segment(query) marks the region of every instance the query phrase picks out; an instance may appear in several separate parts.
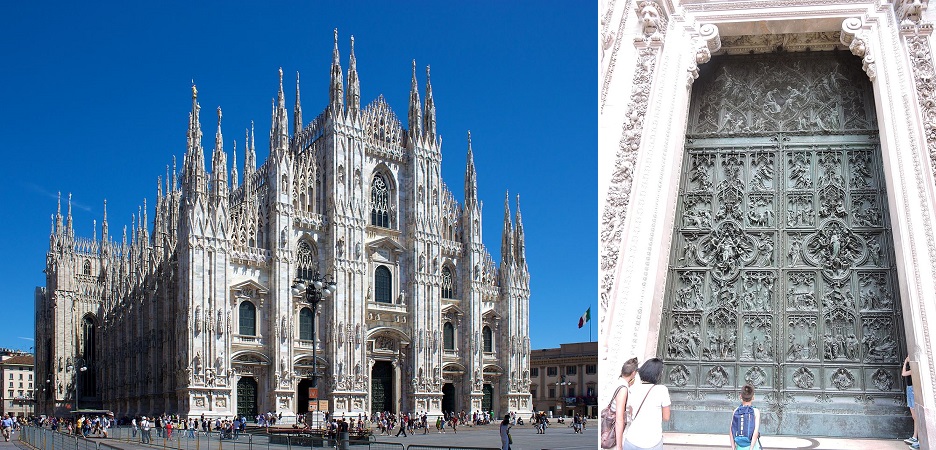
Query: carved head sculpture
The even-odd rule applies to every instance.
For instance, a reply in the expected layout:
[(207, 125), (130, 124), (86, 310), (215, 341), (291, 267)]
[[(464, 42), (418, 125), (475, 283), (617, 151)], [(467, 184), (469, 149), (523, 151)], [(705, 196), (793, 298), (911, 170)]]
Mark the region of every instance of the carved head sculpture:
[(657, 4), (651, 1), (643, 1), (640, 6), (640, 15), (643, 26), (643, 30), (644, 34), (648, 35), (656, 33), (660, 24), (660, 14)]

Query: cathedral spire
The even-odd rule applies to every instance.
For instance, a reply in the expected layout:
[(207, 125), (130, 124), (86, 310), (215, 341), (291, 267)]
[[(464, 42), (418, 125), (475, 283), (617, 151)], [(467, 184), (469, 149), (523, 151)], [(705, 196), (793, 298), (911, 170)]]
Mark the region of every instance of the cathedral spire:
[(254, 145), (254, 123), (252, 120), (250, 129), (245, 131), (245, 159), (243, 172), (245, 185), (249, 182), (250, 178), (256, 169), (255, 154), (253, 149)]
[(436, 134), (436, 113), (430, 79), (430, 68), (427, 64), (426, 71), (426, 98), (423, 130), (429, 139), (434, 139)]
[(270, 149), (271, 153), (280, 152), (285, 152), (288, 148), (288, 133), (287, 116), (283, 86), (283, 72), (281, 67), (279, 70), (279, 88), (276, 101), (273, 107), (271, 135)]
[(183, 178), (182, 182), (186, 190), (188, 195), (206, 192), (206, 176), (204, 152), (202, 146), (202, 133), (200, 123), (200, 106), (197, 100), (197, 88), (193, 83), (192, 90), (192, 110), (189, 117), (190, 121), (187, 135), (188, 141)]
[(66, 229), (68, 237), (73, 237), (74, 235), (73, 227), (72, 208), (72, 203), (71, 201), (72, 195), (70, 192), (68, 197), (67, 222), (67, 229)]
[(63, 233), (63, 218), (61, 212), (61, 192), (58, 192), (57, 208), (57, 212), (55, 216), (55, 229), (59, 233)]
[(108, 235), (107, 209), (107, 200), (104, 198), (103, 207), (102, 233), (102, 242), (106, 244), (109, 238)]
[[(172, 191), (174, 192), (179, 189), (178, 188), (177, 175), (177, 170), (176, 157), (177, 156), (173, 155), (172, 160)], [(168, 183), (168, 179), (167, 177), (167, 181)]]
[(477, 186), (476, 173), (471, 142), (471, 135), (469, 130), (468, 133), (468, 141), (467, 164), (465, 180), (465, 208), (477, 208), (478, 204), (477, 195)]
[(222, 110), (220, 105), (217, 110), (218, 118), (218, 128), (216, 134), (216, 141), (212, 156), (212, 194), (215, 201), (226, 199), (228, 193), (226, 154), (223, 149), (223, 140), (221, 128)]
[(300, 97), (300, 90), (299, 73), (297, 70), (296, 85), (296, 99), (294, 111), (294, 135), (297, 135), (303, 128), (302, 111)]
[(349, 112), (354, 115), (360, 110), (360, 88), (357, 70), (356, 69), (356, 58), (354, 52), (354, 37), (352, 34), (351, 39), (350, 57), (348, 73), (348, 81), (347, 104)]
[(344, 90), (343, 92), (342, 73), (339, 57), (338, 42), (338, 31), (336, 27), (334, 31), (334, 43), (333, 58), (331, 72), (330, 95), (329, 94), (330, 101), (329, 105), (336, 113), (341, 111), (343, 104)]
[(504, 207), (505, 209), (502, 235), (501, 258), (501, 267), (504, 268), (513, 265), (514, 253), (514, 232), (510, 216), (509, 197), (509, 191), (505, 195)]
[(237, 189), (239, 183), (238, 176), (237, 161), (236, 157), (237, 151), (236, 144), (236, 140), (233, 141), (232, 160), (231, 178), (232, 184), (232, 189)]
[(412, 74), (410, 98), (408, 117), (409, 134), (415, 139), (421, 135), (422, 118), (421, 105), (419, 97), (416, 75), (416, 62), (414, 58), (412, 65)]
[(525, 238), (520, 208), (520, 196), (518, 193), (516, 200), (516, 206), (517, 208), (515, 221), (516, 221), (514, 234), (515, 248), (515, 259), (520, 266), (524, 267), (526, 266), (525, 257)]

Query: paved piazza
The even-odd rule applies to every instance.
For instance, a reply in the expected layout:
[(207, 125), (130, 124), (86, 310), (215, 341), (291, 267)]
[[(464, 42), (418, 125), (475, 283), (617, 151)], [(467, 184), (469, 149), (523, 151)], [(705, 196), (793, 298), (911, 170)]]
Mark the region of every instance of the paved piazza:
[[(584, 434), (574, 434), (570, 427), (559, 425), (552, 425), (545, 435), (537, 434), (533, 426), (515, 426), (510, 430), (514, 444), (510, 445), (512, 450), (569, 449), (567, 450), (586, 449), (592, 450), (598, 447), (598, 433), (596, 427), (589, 427)], [(390, 442), (394, 443), (432, 445), (454, 445), (498, 448), (500, 443), (498, 431), (499, 425), (489, 425), (470, 428), (459, 427), (457, 434), (448, 431), (444, 434), (440, 434), (432, 428), (430, 433), (425, 435), (420, 434), (412, 435), (408, 437), (378, 436), (376, 442)], [(598, 421), (591, 421), (596, 425)]]

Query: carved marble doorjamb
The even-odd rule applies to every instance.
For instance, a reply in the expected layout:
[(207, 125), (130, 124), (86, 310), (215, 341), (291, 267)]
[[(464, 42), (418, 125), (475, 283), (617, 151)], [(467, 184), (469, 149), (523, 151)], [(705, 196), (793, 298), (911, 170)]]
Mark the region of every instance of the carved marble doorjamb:
[[(933, 24), (922, 17), (928, 3), (910, 0), (901, 0), (894, 3), (895, 11), (901, 37), (909, 58), (914, 86), (916, 90), (927, 154), (929, 158), (929, 169), (931, 177), (928, 181), (930, 192), (936, 179), (936, 85), (934, 63), (930, 38), (933, 31)], [(923, 345), (917, 342), (916, 349), (908, 348), (911, 360), (924, 359), (914, 352), (933, 348), (933, 343), (928, 324), (926, 305), (920, 304), (919, 310), (923, 326)], [(927, 220), (927, 245), (931, 262), (936, 258), (933, 239), (932, 228)], [(930, 382), (936, 381), (936, 367), (931, 356), (922, 369), (928, 369)], [(927, 424), (925, 434), (931, 434), (932, 424)], [(930, 216), (923, 216), (925, 221)], [(928, 387), (924, 385), (918, 389)], [(919, 361), (922, 367), (923, 361)], [(927, 417), (923, 421), (928, 422)]]
[(640, 1), (636, 6), (636, 12), (641, 22), (642, 35), (633, 41), (637, 51), (636, 68), (633, 77), (631, 96), (622, 128), (622, 134), (618, 147), (615, 165), (606, 199), (605, 211), (602, 216), (601, 233), (599, 238), (601, 246), (600, 264), (599, 319), (603, 323), (610, 301), (610, 293), (614, 284), (615, 272), (631, 190), (638, 152), (643, 131), (643, 122), (649, 105), (650, 93), (656, 66), (664, 41), (666, 30), (666, 18), (661, 7), (654, 1)]

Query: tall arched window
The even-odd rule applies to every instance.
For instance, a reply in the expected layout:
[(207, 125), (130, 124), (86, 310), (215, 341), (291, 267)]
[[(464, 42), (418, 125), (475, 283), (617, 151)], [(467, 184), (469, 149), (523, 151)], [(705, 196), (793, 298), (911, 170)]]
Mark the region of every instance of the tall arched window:
[(392, 277), (389, 269), (384, 266), (378, 266), (375, 270), (374, 278), (375, 296), (375, 301), (382, 303), (392, 303)]
[(317, 267), (317, 258), (311, 246), (308, 242), (303, 240), (299, 242), (297, 250), (297, 272), (296, 276), (301, 279), (308, 280), (312, 279)]
[(483, 339), (483, 351), (489, 353), (493, 352), (493, 340), (491, 328), (488, 326), (484, 326), (482, 331)]
[(313, 340), (313, 324), (314, 316), (312, 310), (309, 308), (302, 308), (299, 313), (299, 340)]
[(446, 322), (443, 327), (443, 344), (444, 350), (454, 350), (454, 327), (451, 322)]
[(243, 301), (239, 307), (239, 334), (246, 336), (256, 336), (256, 309), (253, 303), (249, 301)]
[(88, 314), (83, 319), (81, 324), (83, 345), (81, 356), (84, 362), (85, 371), (81, 372), (80, 379), (81, 389), (79, 394), (83, 397), (93, 397), (97, 395), (95, 370), (97, 339), (95, 322), (92, 315)]
[(442, 270), (442, 281), (441, 290), (443, 298), (455, 298), (455, 290), (454, 286), (452, 273), (450, 268), (446, 266)]
[(390, 228), (390, 192), (389, 187), (383, 177), (379, 173), (373, 177), (371, 192), (372, 215), (371, 220), (372, 225), (386, 228)]
[(89, 260), (85, 260), (83, 264), (83, 274), (86, 275), (91, 275), (91, 263)]
[(95, 325), (93, 317), (87, 314), (82, 321), (83, 348), (82, 357), (88, 365), (94, 362), (94, 357), (96, 353), (96, 344)]

